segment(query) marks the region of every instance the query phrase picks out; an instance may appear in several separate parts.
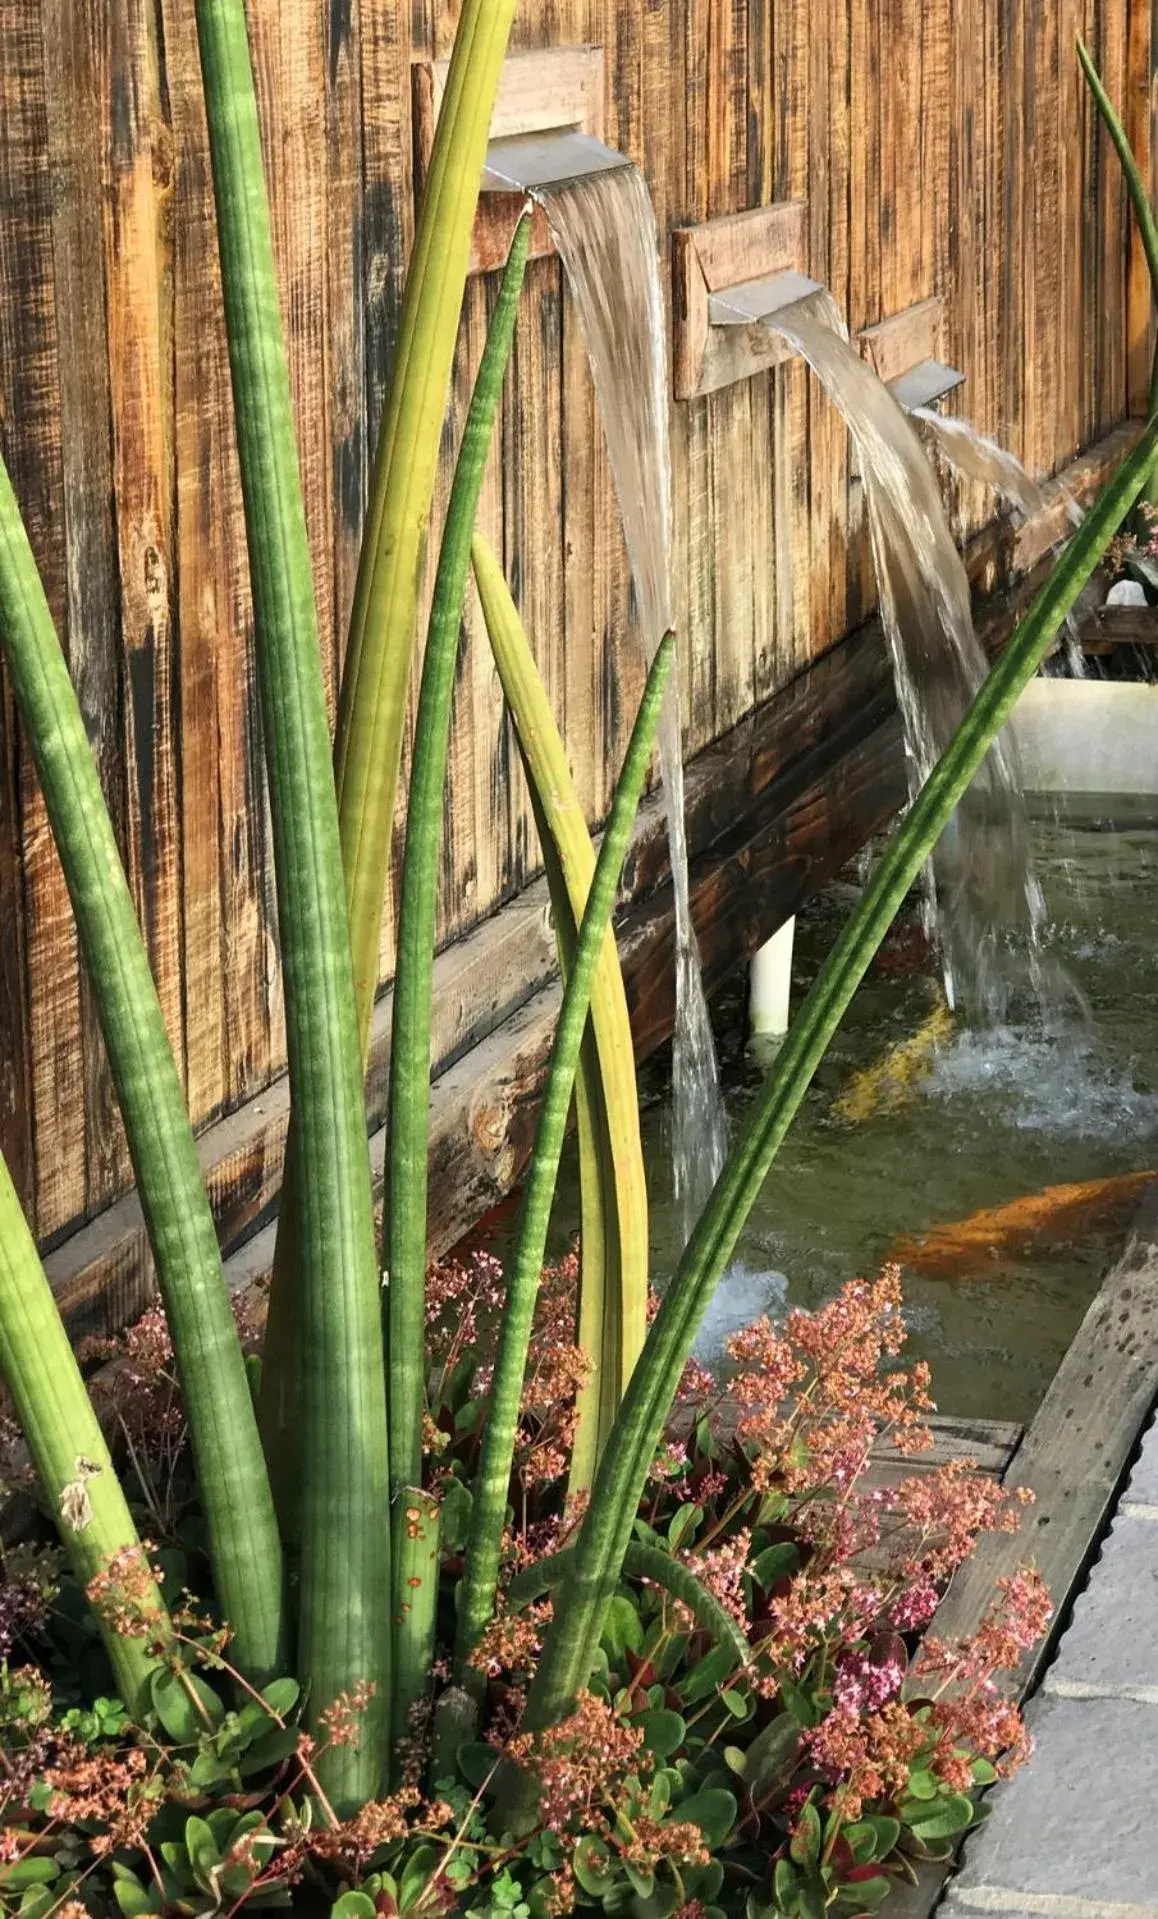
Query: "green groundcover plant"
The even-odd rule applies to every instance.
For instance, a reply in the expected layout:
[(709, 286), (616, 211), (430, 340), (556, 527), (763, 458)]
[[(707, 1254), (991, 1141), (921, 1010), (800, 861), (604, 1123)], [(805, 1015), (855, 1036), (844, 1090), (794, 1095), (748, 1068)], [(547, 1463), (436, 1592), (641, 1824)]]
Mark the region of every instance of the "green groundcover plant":
[[(94, 1381), (72, 1352), (9, 1174), (0, 1161), (0, 1366), (46, 1528), (3, 1550), (0, 1636), (0, 1905), (25, 1914), (216, 1912), (291, 1900), (351, 1915), (428, 1910), (541, 1916), (583, 1906), (650, 1919), (873, 1912), (910, 1859), (946, 1846), (978, 1816), (970, 1793), (1024, 1753), (1024, 1733), (997, 1680), (1044, 1627), (1048, 1602), (1029, 1571), (1000, 1590), (981, 1635), (963, 1647), (918, 1640), (945, 1581), (981, 1530), (1013, 1520), (1000, 1494), (964, 1467), (902, 1481), (886, 1499), (863, 1484), (873, 1439), (917, 1446), (928, 1401), (922, 1372), (901, 1367), (897, 1277), (853, 1284), (822, 1313), (740, 1335), (727, 1402), (687, 1361), (705, 1309), (786, 1130), (871, 958), (1003, 724), (1156, 465), (1158, 423), (1152, 421), (1069, 543), (882, 858), (793, 1026), (649, 1324), (636, 1091), (622, 1068), (626, 1014), (610, 922), (674, 651), (668, 634), (653, 662), (598, 853), (575, 829), (565, 757), (506, 581), (473, 526), (526, 268), (529, 220), (516, 233), (458, 454), (424, 651), (400, 897), (384, 1229), (377, 1244), (362, 1083), (426, 537), (483, 156), (515, 0), (463, 0), (380, 431), (335, 742), (329, 733), (244, 0), (196, 0), (249, 560), (278, 895), (292, 1120), (273, 1279), (257, 1324), (230, 1303), (188, 1114), (87, 736), (10, 480), (0, 466), (0, 643), (44, 792), (130, 1146), (162, 1302)], [(472, 566), (532, 789), (556, 918), (563, 996), (513, 1249), (505, 1265), (427, 1270), (426, 1107), (439, 835), (457, 648)], [(576, 1260), (545, 1273), (548, 1228), (567, 1116), (575, 1104), (583, 1175), (583, 1237)]]

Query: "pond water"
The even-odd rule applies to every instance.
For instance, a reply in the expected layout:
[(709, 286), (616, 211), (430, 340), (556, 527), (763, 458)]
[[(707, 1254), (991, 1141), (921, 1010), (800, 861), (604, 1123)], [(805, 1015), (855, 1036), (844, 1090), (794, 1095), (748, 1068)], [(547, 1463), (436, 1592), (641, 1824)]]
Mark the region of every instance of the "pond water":
[[(715, 1360), (729, 1332), (763, 1312), (819, 1303), (853, 1275), (873, 1272), (891, 1256), (903, 1265), (912, 1354), (930, 1360), (938, 1406), (952, 1414), (1026, 1420), (1036, 1408), (1140, 1200), (1139, 1174), (1158, 1168), (1158, 1009), (1154, 960), (1158, 905), (1158, 802), (1081, 801), (1082, 815), (1034, 820), (1034, 854), (1046, 899), (1045, 951), (1069, 983), (1060, 1012), (1045, 1022), (1035, 996), (1011, 1003), (1007, 1024), (973, 1031), (946, 1010), (936, 967), (920, 932), (919, 902), (898, 922), (849, 1013), (762, 1191), (700, 1336), (700, 1355)], [(661, 1054), (644, 1070), (643, 1118), (652, 1212), (653, 1272), (661, 1291), (681, 1248), (680, 1220), (671, 1187), (669, 1064)], [(745, 983), (739, 979), (713, 1008), (730, 1119), (738, 1121), (759, 1087), (762, 1063), (744, 1041)], [(793, 1003), (812, 980), (857, 890), (853, 878), (813, 901), (798, 923)], [(565, 1166), (553, 1228), (558, 1245), (576, 1230), (577, 1196), (573, 1156)]]
[[(997, 1029), (971, 1030), (948, 1014), (917, 913), (898, 922), (849, 1013), (762, 1191), (700, 1336), (701, 1355), (715, 1358), (729, 1332), (764, 1310), (820, 1303), (846, 1279), (898, 1256), (904, 1272), (913, 1353), (931, 1361), (937, 1404), (954, 1414), (1022, 1419), (1032, 1416), (1141, 1198), (1139, 1174), (1158, 1168), (1158, 1013), (1154, 961), (1158, 903), (1158, 803), (1086, 799), (1079, 815), (1034, 821), (1034, 854), (1046, 898), (1045, 949), (1071, 984), (1061, 1011), (1047, 1024), (1031, 995)], [(660, 1289), (678, 1257), (680, 1237), (666, 1172), (667, 1104), (658, 1060), (652, 1066), (644, 1117), (652, 1209), (653, 1264)], [(744, 1044), (742, 983), (714, 1008), (730, 1116), (740, 1117), (761, 1083), (760, 1059)], [(857, 890), (852, 883), (832, 888), (800, 916), (793, 1002), (812, 980)]]

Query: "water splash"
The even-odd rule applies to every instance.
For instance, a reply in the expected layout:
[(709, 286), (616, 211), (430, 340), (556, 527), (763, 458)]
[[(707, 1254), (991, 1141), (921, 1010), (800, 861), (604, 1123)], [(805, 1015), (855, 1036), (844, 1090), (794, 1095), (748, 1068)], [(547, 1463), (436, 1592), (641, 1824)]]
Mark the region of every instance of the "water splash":
[(963, 478), (985, 486), (1010, 505), (1026, 520), (1041, 510), (1048, 504), (1046, 492), (1013, 453), (982, 433), (968, 419), (941, 414), (931, 408), (917, 407), (910, 410), (909, 417), (917, 422), (922, 435), (944, 459), (947, 465)]
[[(772, 315), (767, 324), (791, 343), (813, 368), (850, 429), (863, 481), (884, 627), (889, 644), (906, 734), (912, 791), (923, 783), (949, 744), (988, 668), (973, 627), (969, 583), (948, 524), (934, 469), (911, 422), (888, 389), (853, 347), (832, 295), (826, 289)], [(1009, 994), (1008, 952), (1013, 943), (1027, 951), (1031, 973), (1042, 982), (1040, 946), (1044, 907), (1030, 858), (1028, 824), (1012, 747), (1004, 735), (994, 744), (936, 849), (927, 880), (930, 931), (938, 942), (949, 1002), (990, 1023), (1002, 1018)]]
[[(1017, 456), (978, 430), (969, 420), (920, 407), (911, 409), (909, 417), (916, 421), (923, 437), (950, 469), (962, 478), (983, 485), (1008, 504), (1025, 521), (1048, 506), (1048, 492), (1029, 473)], [(1082, 618), (1096, 605), (1095, 590), (1086, 586), (1075, 609), (1067, 617), (1063, 646), (1042, 669), (1047, 676), (1060, 670), (1069, 678), (1087, 678), (1081, 635)], [(1084, 514), (1075, 499), (1067, 496), (1067, 517), (1072, 528), (1080, 525)]]
[[(586, 343), (605, 432), (649, 664), (673, 619), (671, 567), (671, 474), (666, 327), (654, 209), (643, 175), (632, 165), (536, 188), (565, 269)], [(675, 1185), (688, 1230), (722, 1168), (727, 1146), (727, 1125), (690, 904), (679, 686), (671, 676), (660, 727), (660, 751), (668, 826), (676, 921), (675, 974), (676, 1018), (673, 1045), (673, 1152)]]

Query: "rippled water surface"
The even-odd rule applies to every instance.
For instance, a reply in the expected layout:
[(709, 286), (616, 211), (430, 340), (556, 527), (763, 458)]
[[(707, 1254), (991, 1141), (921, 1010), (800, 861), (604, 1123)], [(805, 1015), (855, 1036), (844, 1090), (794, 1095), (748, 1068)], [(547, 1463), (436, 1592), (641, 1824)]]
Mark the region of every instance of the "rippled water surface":
[[(764, 1310), (823, 1301), (850, 1275), (870, 1271), (901, 1249), (914, 1350), (931, 1360), (938, 1404), (956, 1414), (1025, 1419), (1033, 1413), (1127, 1227), (1139, 1194), (1125, 1177), (1158, 1166), (1158, 1016), (1154, 956), (1158, 908), (1158, 804), (1088, 802), (1088, 819), (1034, 823), (1034, 853), (1046, 895), (1046, 951), (1071, 981), (1070, 1009), (1059, 1026), (1044, 1025), (1035, 1000), (994, 1031), (973, 1032), (947, 1015), (933, 959), (924, 946), (917, 909), (897, 926), (859, 995), (762, 1192), (701, 1337), (701, 1352), (718, 1353), (726, 1334)], [(666, 1061), (652, 1062), (645, 1108), (655, 1276), (661, 1288), (679, 1253), (680, 1231), (671, 1193)], [(758, 1087), (762, 1068), (743, 1042), (740, 982), (714, 1010), (731, 1116), (740, 1119)], [(852, 884), (832, 889), (803, 915), (798, 933), (795, 1002), (813, 976), (856, 892)], [(1112, 1181), (1090, 1193), (1039, 1200), (1046, 1188)], [(574, 1196), (564, 1191), (557, 1213), (560, 1233), (574, 1225)], [(904, 1246), (936, 1228), (944, 1235), (924, 1257)], [(1001, 1216), (967, 1225), (981, 1211)]]

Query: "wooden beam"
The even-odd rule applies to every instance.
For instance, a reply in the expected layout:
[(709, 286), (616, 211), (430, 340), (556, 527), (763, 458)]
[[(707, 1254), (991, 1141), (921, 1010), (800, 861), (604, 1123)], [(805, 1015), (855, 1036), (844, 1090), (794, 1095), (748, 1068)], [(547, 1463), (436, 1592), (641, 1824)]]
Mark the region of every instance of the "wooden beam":
[[(605, 59), (603, 46), (577, 45), (510, 52), (503, 66), (490, 132), (492, 140), (575, 129), (601, 139), (604, 134), (606, 111)], [(482, 194), (473, 235), (470, 272), (479, 273), (497, 270), (506, 260), (515, 228), (525, 206), (521, 195)], [(450, 63), (447, 59), (416, 61), (412, 67), (415, 178), (420, 191), (426, 176)], [(556, 251), (542, 207), (534, 207), (530, 258), (546, 257)]]
[(791, 200), (675, 230), (672, 237), (673, 306), (673, 372), (675, 396), (683, 400), (717, 391), (795, 357), (795, 348), (764, 326), (712, 326), (709, 319), (709, 296), (747, 282), (792, 269), (807, 270), (808, 235), (807, 206), (802, 200)]
[(944, 304), (940, 297), (934, 296), (889, 317), (858, 333), (857, 341), (858, 348), (882, 381), (891, 383), (923, 361), (942, 358), (942, 343)]
[(1158, 646), (1158, 608), (1147, 606), (1113, 606), (1098, 608), (1081, 623), (1080, 639), (1083, 650), (1091, 654), (1111, 654), (1117, 647), (1125, 645)]

